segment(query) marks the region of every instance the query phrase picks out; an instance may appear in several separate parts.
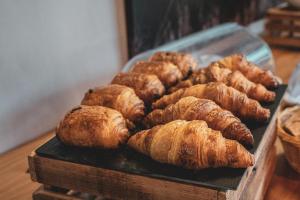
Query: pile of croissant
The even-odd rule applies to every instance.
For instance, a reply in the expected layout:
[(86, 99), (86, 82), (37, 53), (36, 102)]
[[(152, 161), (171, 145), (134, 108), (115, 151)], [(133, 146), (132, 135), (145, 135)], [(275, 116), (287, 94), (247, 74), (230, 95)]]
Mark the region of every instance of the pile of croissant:
[[(191, 55), (183, 53), (171, 52), (157, 52), (147, 60), (135, 63), (129, 73), (120, 73), (115, 76), (109, 85), (88, 90), (84, 96), (80, 106), (73, 108), (58, 125), (56, 132), (59, 139), (65, 144), (86, 147), (92, 147), (114, 149), (126, 144), (136, 151), (149, 156), (156, 161), (175, 165), (190, 169), (201, 169), (211, 167), (222, 167), (245, 168), (254, 164), (254, 157), (246, 148), (251, 147), (254, 142), (252, 134), (242, 120), (254, 120), (258, 122), (268, 121), (271, 111), (261, 106), (260, 102), (273, 102), (276, 94), (268, 89), (276, 88), (279, 84), (276, 78), (271, 72), (263, 70), (247, 60), (244, 55), (238, 54), (232, 55), (212, 63), (206, 68), (197, 69), (197, 63)], [(137, 128), (142, 131), (134, 133)]]

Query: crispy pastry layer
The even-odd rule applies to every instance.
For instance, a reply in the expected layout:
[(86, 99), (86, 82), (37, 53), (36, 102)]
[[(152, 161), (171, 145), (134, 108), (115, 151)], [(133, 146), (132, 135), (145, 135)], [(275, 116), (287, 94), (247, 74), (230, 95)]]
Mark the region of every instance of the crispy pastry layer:
[(234, 140), (225, 139), (220, 132), (210, 129), (204, 121), (198, 120), (190, 121), (176, 120), (163, 125), (156, 126), (149, 130), (142, 131), (132, 136), (128, 141), (128, 145), (137, 151), (138, 151), (149, 156), (155, 160), (164, 163), (168, 163), (190, 169), (201, 169), (211, 167), (222, 167), (245, 168), (254, 164), (254, 157), (244, 147)]
[(167, 61), (171, 62), (177, 66), (181, 72), (183, 76), (183, 77), (187, 77), (188, 75), (194, 71), (197, 66), (197, 62), (196, 61), (190, 54), (174, 52), (156, 52), (151, 58), (150, 56), (150, 61)]
[(162, 61), (140, 61), (135, 64), (131, 70), (131, 72), (141, 73), (148, 74), (153, 74), (157, 76), (164, 85), (166, 88), (170, 87), (174, 85), (182, 79), (182, 74), (176, 66), (170, 62)]
[(173, 93), (164, 96), (152, 104), (153, 109), (160, 108), (165, 108), (167, 105), (176, 103), (180, 99), (184, 97), (191, 96), (213, 100), (215, 102), (223, 108), (230, 111), (236, 115), (242, 118), (247, 119), (254, 119), (258, 121), (266, 121), (270, 116), (270, 111), (264, 108), (260, 105), (258, 101), (248, 98), (246, 95), (231, 87), (226, 86), (224, 83), (216, 82), (211, 82), (213, 83), (195, 85), (187, 88), (180, 89)]
[(111, 83), (114, 84), (124, 85), (133, 88), (137, 96), (142, 99), (145, 103), (145, 104), (149, 104), (163, 95), (165, 91), (165, 89), (163, 85), (156, 75), (145, 74), (130, 72), (132, 73), (120, 73), (115, 76)]
[(232, 139), (236, 140), (245, 145), (249, 146), (253, 145), (254, 141), (253, 137), (249, 129), (236, 117), (229, 111), (225, 110), (220, 107), (214, 102), (210, 100), (206, 99), (201, 99), (194, 97), (191, 96), (180, 99), (177, 103), (167, 106), (164, 110), (157, 109), (148, 114), (144, 120), (145, 126), (149, 128), (156, 125), (168, 123), (168, 122), (179, 119), (191, 121), (192, 120), (202, 120), (206, 122), (210, 128), (221, 131), (223, 136), (228, 139)]
[(275, 93), (267, 90), (263, 85), (254, 83), (255, 82), (250, 81), (239, 71), (232, 71), (229, 69), (220, 67), (219, 63), (212, 63), (209, 67), (199, 70), (195, 72), (190, 76), (188, 80), (180, 82), (175, 87), (170, 88), (170, 92), (174, 92), (178, 89), (191, 86), (197, 84), (203, 84), (211, 82), (222, 82), (228, 86), (230, 86), (244, 93), (249, 97), (259, 101), (266, 102), (270, 102), (274, 101), (275, 97)]
[(92, 147), (107, 148), (111, 149), (116, 148), (121, 144), (125, 143), (129, 136), (126, 126), (125, 120), (121, 114), (117, 111), (109, 108), (98, 106), (86, 106), (82, 105), (75, 108), (68, 112), (62, 121), (61, 121), (56, 130), (56, 134), (63, 143), (71, 145), (86, 147)]
[(132, 122), (136, 122), (140, 121), (143, 117), (145, 108), (144, 103), (135, 93), (133, 89), (126, 86), (116, 84), (112, 84), (107, 86), (90, 89), (85, 95), (81, 103), (83, 105), (88, 105), (92, 106), (95, 105), (104, 106), (115, 109), (121, 113), (124, 117)]
[(229, 56), (217, 61), (220, 65), (220, 66), (231, 69), (233, 71), (239, 70), (242, 73), (250, 80), (256, 83), (259, 83), (263, 85), (268, 88), (274, 88), (278, 87), (279, 83), (277, 79), (272, 73), (271, 71), (267, 71), (260, 68), (254, 64), (248, 61), (247, 60), (245, 56), (241, 54), (235, 54), (230, 56)]

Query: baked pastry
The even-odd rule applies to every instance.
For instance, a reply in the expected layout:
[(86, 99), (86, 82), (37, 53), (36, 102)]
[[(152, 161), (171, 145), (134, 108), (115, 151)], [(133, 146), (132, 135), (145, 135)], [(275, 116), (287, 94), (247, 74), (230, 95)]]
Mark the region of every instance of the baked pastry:
[(213, 100), (215, 102), (223, 108), (230, 111), (236, 115), (244, 119), (254, 119), (258, 121), (266, 121), (270, 116), (270, 111), (264, 108), (260, 105), (258, 101), (248, 98), (246, 94), (242, 93), (235, 89), (227, 86), (223, 83), (217, 82), (212, 82), (207, 84), (200, 84), (196, 85), (186, 88), (180, 89), (168, 95), (166, 95), (161, 98), (153, 103), (152, 106), (153, 109), (160, 108), (165, 108), (167, 105), (176, 103), (180, 99), (184, 97), (191, 96)]
[(64, 118), (59, 124), (56, 130), (56, 133), (59, 139), (64, 143), (70, 145), (85, 147), (97, 147), (102, 148), (113, 149), (117, 148), (122, 144), (126, 142), (129, 136), (126, 126), (125, 120), (121, 114), (117, 111), (109, 108), (98, 106), (86, 106), (82, 105), (75, 108), (68, 112)]
[(148, 130), (144, 130), (132, 136), (128, 141), (128, 145), (137, 151), (146, 155), (157, 161), (183, 167), (189, 169), (201, 169), (211, 167), (221, 167), (244, 168), (254, 165), (254, 157), (242, 145), (235, 141), (224, 138), (220, 132), (209, 128), (205, 122), (200, 120), (188, 121), (180, 120), (176, 120), (163, 125), (159, 125)]
[(277, 79), (272, 73), (271, 71), (267, 71), (260, 68), (254, 64), (248, 61), (247, 61), (246, 57), (242, 54), (234, 54), (232, 55), (224, 58), (218, 61), (217, 61), (220, 65), (220, 66), (231, 69), (233, 71), (239, 70), (242, 73), (251, 81), (257, 83), (259, 83), (263, 85), (268, 88), (274, 88), (278, 87), (279, 83)]
[(156, 125), (160, 124), (164, 124), (177, 119), (186, 120), (190, 121), (193, 120), (202, 120), (206, 122), (210, 128), (221, 131), (223, 136), (228, 139), (234, 139), (247, 146), (252, 146), (254, 142), (253, 136), (248, 128), (241, 122), (239, 118), (235, 117), (230, 111), (224, 110), (220, 107), (214, 102), (210, 100), (206, 99), (201, 99), (194, 97), (191, 96), (180, 99), (177, 103), (167, 106), (164, 110), (158, 109), (154, 110), (146, 116), (144, 120), (144, 124), (149, 128)]
[(174, 85), (182, 79), (182, 74), (176, 66), (170, 62), (160, 61), (162, 62), (160, 62), (140, 61), (135, 64), (131, 70), (131, 72), (141, 73), (146, 74), (152, 74), (157, 76), (163, 84), (167, 88)]
[(144, 103), (135, 93), (133, 89), (126, 86), (116, 84), (112, 84), (107, 86), (90, 89), (85, 95), (81, 103), (83, 105), (87, 105), (92, 106), (96, 105), (101, 106), (112, 108), (120, 112), (124, 117), (132, 122), (139, 122), (143, 118), (144, 114), (144, 110), (145, 108)]
[(156, 75), (145, 74), (130, 72), (132, 73), (120, 73), (115, 76), (111, 83), (114, 84), (124, 85), (133, 88), (137, 96), (145, 102), (145, 104), (149, 104), (153, 102), (153, 100), (157, 99), (163, 95), (165, 91), (165, 89), (163, 85)]
[(181, 72), (184, 78), (186, 77), (194, 71), (197, 66), (197, 62), (196, 61), (190, 54), (174, 52), (156, 52), (155, 54), (150, 57), (150, 61), (167, 61), (171, 62), (177, 66)]
[(199, 70), (191, 75), (188, 80), (178, 84), (177, 86), (172, 87), (170, 91), (174, 92), (178, 88), (188, 87), (189, 85), (202, 84), (212, 82), (222, 82), (228, 86), (230, 86), (244, 93), (249, 97), (256, 100), (264, 102), (270, 102), (274, 101), (275, 97), (275, 93), (266, 89), (263, 85), (254, 83), (250, 81), (239, 71), (232, 71), (226, 68), (221, 68), (218, 63), (212, 63), (209, 67)]

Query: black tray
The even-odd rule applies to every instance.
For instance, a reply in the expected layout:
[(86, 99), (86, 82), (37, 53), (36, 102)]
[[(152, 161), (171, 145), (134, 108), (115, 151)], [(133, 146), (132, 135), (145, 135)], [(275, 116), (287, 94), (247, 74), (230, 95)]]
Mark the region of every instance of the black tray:
[[(179, 182), (204, 186), (224, 191), (229, 190), (235, 190), (238, 186), (240, 181), (246, 169), (239, 169), (223, 168), (199, 170), (197, 171), (187, 170), (173, 166), (156, 162), (147, 157), (132, 150), (125, 146), (118, 150), (110, 151), (98, 149), (91, 149), (67, 146), (63, 144), (55, 137), (36, 150), (37, 155), (50, 158), (76, 163), (88, 165), (107, 169), (120, 171), (128, 173), (174, 181)], [(250, 129), (254, 136), (255, 144), (253, 148), (248, 151), (254, 154), (268, 126), (268, 122), (261, 124), (253, 122), (245, 122)], [(276, 94), (276, 99), (274, 103), (270, 104), (263, 104), (263, 106), (270, 109), (272, 118), (278, 106), (287, 87), (286, 85), (282, 85), (275, 90)]]

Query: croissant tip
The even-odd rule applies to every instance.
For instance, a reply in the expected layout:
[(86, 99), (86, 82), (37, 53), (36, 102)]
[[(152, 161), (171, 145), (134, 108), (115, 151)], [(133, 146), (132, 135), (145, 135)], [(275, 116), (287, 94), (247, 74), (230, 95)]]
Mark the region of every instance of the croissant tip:
[(247, 135), (243, 140), (239, 141), (248, 149), (252, 148), (254, 144), (254, 140), (253, 136), (249, 134), (250, 135)]
[(250, 159), (249, 166), (253, 166), (255, 163), (255, 158), (253, 154), (250, 154)]

